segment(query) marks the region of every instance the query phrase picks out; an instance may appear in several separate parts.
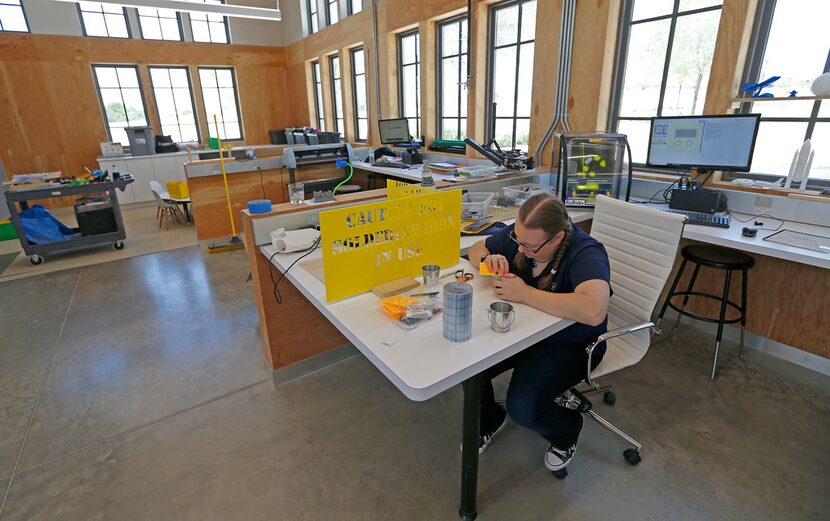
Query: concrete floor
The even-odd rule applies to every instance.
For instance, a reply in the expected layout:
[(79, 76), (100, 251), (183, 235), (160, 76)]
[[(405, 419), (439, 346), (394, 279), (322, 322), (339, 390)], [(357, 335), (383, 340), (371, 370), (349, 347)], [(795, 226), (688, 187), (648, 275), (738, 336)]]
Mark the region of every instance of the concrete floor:
[[(456, 388), (422, 404), (409, 401), (360, 355), (275, 389), (260, 355), (256, 312), (243, 251), (205, 256), (196, 247), (0, 283), (0, 494), (4, 494), (0, 520), (60, 519), (295, 520), (457, 520), (461, 394)], [(727, 344), (717, 382), (707, 380), (712, 351), (707, 337), (685, 326), (679, 333), (661, 336), (642, 364), (607, 379), (617, 386), (617, 406), (598, 404), (596, 409), (644, 443), (643, 462), (634, 468), (622, 461), (623, 444), (596, 425), (587, 423), (568, 479), (556, 481), (541, 464), (545, 441), (511, 424), (480, 459), (479, 520), (662, 520), (669, 519), (824, 520), (830, 508), (826, 471), (830, 466), (830, 379), (751, 350), (742, 363)]]

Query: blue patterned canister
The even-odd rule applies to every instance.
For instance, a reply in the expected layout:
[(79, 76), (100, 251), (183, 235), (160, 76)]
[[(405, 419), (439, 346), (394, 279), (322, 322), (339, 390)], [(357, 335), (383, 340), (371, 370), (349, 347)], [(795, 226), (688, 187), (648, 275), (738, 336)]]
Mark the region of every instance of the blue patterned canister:
[(454, 342), (463, 342), (469, 340), (472, 335), (472, 314), (473, 288), (470, 284), (459, 282), (453, 282), (443, 285), (444, 304), (443, 315), (443, 335), (445, 339)]

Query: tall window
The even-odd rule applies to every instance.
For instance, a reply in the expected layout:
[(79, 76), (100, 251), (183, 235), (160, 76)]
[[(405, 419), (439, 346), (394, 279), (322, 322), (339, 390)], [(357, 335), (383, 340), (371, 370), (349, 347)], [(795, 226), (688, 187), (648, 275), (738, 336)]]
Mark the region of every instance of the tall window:
[(626, 0), (623, 4), (624, 25), (619, 50), (618, 62), (622, 68), (615, 73), (614, 99), (609, 127), (629, 136), (634, 164), (644, 164), (646, 159), (650, 118), (656, 116), (690, 115), (702, 113), (720, 20), (722, 0), (676, 0), (660, 2), (645, 0)]
[(345, 135), (344, 115), (343, 111), (342, 90), (342, 80), (341, 75), (340, 60), (338, 56), (332, 56), (330, 59), (330, 65), (332, 81), (332, 98), (335, 120), (335, 131)]
[[(755, 29), (755, 40), (745, 76), (746, 81), (754, 83), (774, 75), (782, 77), (766, 90), (776, 97), (785, 97), (794, 89), (798, 96), (813, 96), (810, 87), (813, 80), (823, 72), (830, 72), (830, 38), (825, 21), (830, 19), (830, 3), (822, 0), (792, 1), (773, 1), (760, 3)], [(751, 167), (753, 173), (774, 175), (776, 179), (788, 174), (793, 154), (805, 139), (810, 139), (815, 153), (809, 179), (820, 179), (819, 184), (830, 185), (830, 131), (830, 99), (820, 100), (800, 100), (762, 101), (741, 104), (740, 113), (760, 113), (762, 117)]]
[(327, 25), (333, 25), (339, 21), (338, 0), (327, 0)]
[[(230, 38), (228, 24), (226, 17), (214, 14), (199, 14), (190, 12), (189, 14), (192, 33), (194, 42), (217, 43), (230, 43)], [(209, 4), (223, 4), (225, 0), (189, 0), (187, 1), (201, 2)]]
[(243, 140), (239, 102), (233, 68), (213, 68), (199, 67), (199, 75), (205, 108), (205, 115), (210, 137), (217, 137), (214, 119), (214, 115), (218, 119), (219, 137), (223, 140)]
[(367, 141), (368, 137), (368, 114), (367, 91), (365, 65), (365, 55), (363, 47), (351, 49), (352, 74), (353, 96), (354, 106), (356, 141), (363, 142)]
[(20, 0), (0, 0), (0, 32), (29, 32), (29, 29), (24, 11)]
[(440, 138), (460, 140), (466, 136), (467, 122), (467, 90), (466, 86), (468, 51), (467, 46), (467, 31), (468, 26), (466, 17), (462, 17), (439, 24), (438, 39), (438, 130), (437, 134)]
[(363, 10), (363, 0), (349, 0), (349, 14), (354, 14), (359, 12)]
[(400, 117), (407, 118), (410, 133), (417, 138), (421, 135), (420, 126), (420, 118), (419, 51), (419, 32), (405, 33), (398, 37), (398, 57), (399, 61), (398, 72)]
[(84, 36), (94, 36), (118, 38), (129, 38), (130, 34), (127, 21), (126, 10), (123, 6), (82, 1), (77, 3), (80, 14)]
[(119, 142), (125, 146), (129, 146), (129, 141), (123, 129), (127, 127), (147, 126), (146, 108), (140, 86), (137, 66), (125, 65), (93, 65), (93, 74), (107, 129), (109, 141)]
[(316, 122), (318, 130), (325, 130), (325, 120), (323, 102), (322, 80), (321, 75), (320, 64), (319, 60), (312, 63), (312, 72), (314, 84), (314, 93), (316, 117)]
[(181, 41), (182, 37), (179, 14), (176, 11), (168, 9), (157, 9), (141, 7), (137, 8), (142, 39)]
[(171, 136), (176, 143), (200, 141), (192, 93), (192, 88), (187, 67), (162, 67), (150, 66), (149, 71), (162, 134)]
[(307, 4), (307, 9), (309, 20), (308, 19), (309, 34), (315, 33), (319, 31), (318, 12), (317, 0), (306, 0)]
[(491, 8), (490, 19), (490, 58), (489, 99), (491, 104), (488, 108), (488, 116), (493, 117), (492, 103), (495, 103), (495, 132), (494, 137), (502, 148), (516, 148), (527, 151), (529, 147), (530, 118), (536, 21), (536, 0), (516, 0)]

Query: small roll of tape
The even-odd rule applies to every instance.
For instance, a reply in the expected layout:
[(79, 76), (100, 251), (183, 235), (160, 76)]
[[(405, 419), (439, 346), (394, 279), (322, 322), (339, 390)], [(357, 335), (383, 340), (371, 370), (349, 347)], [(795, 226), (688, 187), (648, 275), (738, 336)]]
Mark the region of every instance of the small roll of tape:
[(270, 212), (272, 209), (272, 204), (271, 200), (265, 199), (260, 200), (255, 200), (249, 201), (248, 206), (249, 212), (252, 214), (258, 214)]

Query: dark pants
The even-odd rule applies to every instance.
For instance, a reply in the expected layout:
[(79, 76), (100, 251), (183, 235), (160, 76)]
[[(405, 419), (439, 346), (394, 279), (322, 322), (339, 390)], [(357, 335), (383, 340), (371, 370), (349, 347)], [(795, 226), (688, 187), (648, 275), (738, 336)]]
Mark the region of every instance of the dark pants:
[[(482, 393), (481, 432), (485, 433), (494, 431), (504, 421), (504, 410), (496, 404), (491, 379), (512, 368), (513, 372), (507, 393), (506, 408), (509, 415), (515, 423), (536, 432), (557, 448), (566, 449), (576, 443), (582, 426), (582, 420), (578, 411), (570, 410), (555, 404), (556, 398), (585, 379), (587, 367), (587, 356), (584, 346), (558, 346), (553, 337), (543, 341), (502, 362), (482, 373)], [(592, 359), (592, 369), (597, 366), (605, 352), (605, 346), (600, 346), (594, 352)]]

